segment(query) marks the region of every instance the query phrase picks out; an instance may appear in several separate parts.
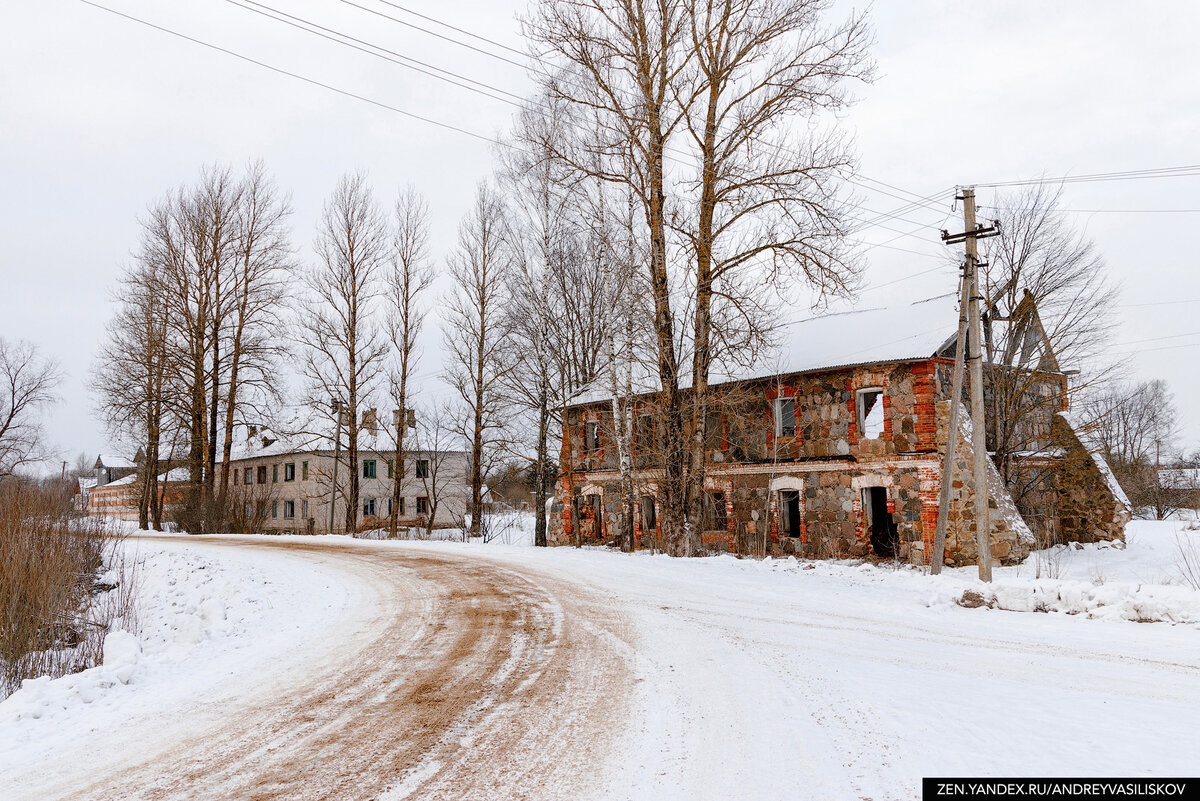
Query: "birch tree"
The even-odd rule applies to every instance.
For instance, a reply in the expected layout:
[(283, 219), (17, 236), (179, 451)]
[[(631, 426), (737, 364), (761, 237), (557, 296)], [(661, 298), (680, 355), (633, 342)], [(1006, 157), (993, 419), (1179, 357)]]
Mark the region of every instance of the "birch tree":
[(653, 330), (656, 342), (656, 370), (661, 387), (663, 462), (663, 529), (671, 553), (685, 552), (685, 466), (684, 411), (679, 379), (679, 365), (669, 263), (668, 217), (670, 213), (666, 172), (667, 147), (683, 117), (675, 100), (682, 90), (687, 54), (685, 3), (675, 0), (641, 3), (634, 0), (548, 0), (527, 23), (528, 32), (555, 65), (544, 83), (548, 95), (580, 108), (581, 113), (596, 120), (596, 129), (584, 148), (557, 154), (582, 173), (627, 186), (637, 199), (644, 220), (648, 247), (648, 281), (654, 304)]
[(428, 252), (429, 226), (429, 212), (425, 200), (410, 186), (397, 199), (395, 206), (391, 262), (387, 275), (388, 329), (395, 362), (389, 376), (390, 394), (396, 410), (391, 430), (395, 448), (392, 494), (392, 513), (389, 524), (391, 537), (396, 535), (397, 515), (406, 468), (406, 433), (409, 426), (410, 405), (409, 379), (417, 364), (416, 341), (421, 332), (427, 312), (422, 299), (432, 282), (434, 275)]
[(302, 301), (299, 328), (304, 351), (303, 370), (308, 383), (308, 405), (315, 415), (324, 417), (330, 431), (338, 430), (337, 412), (331, 411), (329, 400), (338, 400), (345, 423), (342, 433), (347, 476), (345, 489), (337, 488), (345, 501), (345, 530), (356, 531), (359, 508), (359, 431), (362, 414), (383, 377), (388, 344), (380, 324), (385, 276), (391, 257), (391, 240), (386, 216), (375, 200), (363, 174), (344, 175), (323, 208), (314, 246), (318, 262), (304, 275), (307, 292)]
[(504, 211), (500, 198), (491, 186), (480, 184), (471, 209), (459, 227), (458, 245), (446, 261), (453, 288), (445, 302), (444, 337), (449, 356), (445, 378), (463, 403), (460, 432), (470, 447), (470, 536), (480, 536), (484, 481), (503, 443), (503, 380), (513, 367), (503, 359), (505, 309), (509, 303), (508, 290), (513, 261)]

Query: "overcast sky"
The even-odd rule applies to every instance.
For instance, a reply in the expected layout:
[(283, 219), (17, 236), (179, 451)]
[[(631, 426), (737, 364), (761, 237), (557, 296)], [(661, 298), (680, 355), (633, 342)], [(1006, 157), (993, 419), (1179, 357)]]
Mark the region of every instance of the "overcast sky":
[[(295, 238), (306, 258), (322, 202), (343, 172), (365, 169), (382, 200), (410, 182), (428, 198), (433, 214), (433, 249), (440, 265), (477, 183), (490, 174), (495, 158), (489, 143), (285, 76), (73, 0), (6, 1), (0, 20), (0, 338), (30, 340), (64, 366), (63, 400), (50, 419), (51, 437), (66, 459), (112, 447), (93, 414), (85, 379), (112, 308), (112, 291), (138, 235), (138, 217), (156, 196), (195, 177), (204, 163), (241, 163), (259, 156), (293, 198)], [(844, 120), (858, 142), (862, 175), (900, 190), (862, 180), (865, 216), (898, 208), (914, 197), (944, 192), (944, 200), (862, 232), (870, 263), (861, 305), (891, 305), (954, 290), (955, 270), (944, 266), (936, 229), (962, 227), (949, 202), (954, 185), (1200, 164), (1200, 86), (1194, 59), (1200, 4), (1181, 2), (978, 3), (894, 0), (874, 6), (878, 80), (856, 90), (860, 101)], [(1165, 378), (1173, 389), (1189, 446), (1200, 444), (1200, 377), (1193, 367), (1200, 352), (1200, 286), (1188, 233), (1196, 224), (1200, 207), (1200, 176), (1069, 184), (1064, 203), (1101, 251), (1122, 291), (1115, 348), (1137, 378)], [(110, 8), (381, 103), (492, 138), (508, 127), (513, 107), (269, 20), (228, 0), (158, 3), (147, 0), (100, 0)], [(520, 57), (374, 0), (308, 2), (262, 0), (268, 5), (521, 96), (532, 86), (521, 68), (363, 10), (376, 10), (517, 61)], [(521, 2), (406, 1), (398, 4), (521, 51)], [(979, 203), (989, 204), (995, 190), (980, 188)], [(436, 357), (425, 358), (425, 373), (437, 373)], [(426, 394), (440, 392), (429, 378)]]

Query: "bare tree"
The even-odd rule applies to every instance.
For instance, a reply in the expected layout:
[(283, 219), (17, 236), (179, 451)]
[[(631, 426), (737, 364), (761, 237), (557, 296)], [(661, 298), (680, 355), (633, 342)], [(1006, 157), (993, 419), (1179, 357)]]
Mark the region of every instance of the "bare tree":
[[(1108, 278), (1105, 264), (1090, 240), (1067, 220), (1060, 209), (1062, 187), (1040, 184), (996, 201), (1001, 235), (985, 240), (987, 261), (984, 271), (985, 308), (983, 338), (989, 368), (985, 374), (985, 391), (989, 405), (989, 450), (1019, 503), (1026, 486), (1039, 480), (1036, 475), (1016, 476), (1016, 453), (1042, 448), (1048, 439), (1049, 418), (1057, 408), (1073, 405), (1070, 398), (1077, 393), (1103, 394), (1103, 384), (1114, 376), (1117, 364), (1105, 356), (1115, 323), (1113, 312), (1118, 293)], [(1083, 373), (1071, 386), (1061, 375), (1068, 367)]]
[(1089, 431), (1134, 506), (1153, 509), (1160, 519), (1170, 511), (1160, 475), (1160, 468), (1163, 462), (1170, 459), (1176, 433), (1176, 412), (1170, 391), (1161, 379), (1131, 384), (1120, 384), (1085, 398), (1080, 408)]
[[(91, 377), (91, 388), (97, 400), (97, 412), (114, 438), (136, 443), (143, 454), (140, 471), (139, 527), (161, 530), (163, 521), (161, 498), (158, 486), (162, 445), (174, 426), (170, 410), (174, 405), (175, 385), (168, 380), (167, 349), (168, 326), (157, 263), (153, 259), (154, 248), (144, 239), (135, 264), (121, 277), (117, 294), (120, 304), (117, 314), (109, 323)], [(143, 237), (150, 235), (150, 229), (143, 229)]]
[(471, 448), (470, 478), (471, 494), (469, 510), (471, 516), (470, 535), (479, 536), (484, 480), (503, 443), (502, 380), (513, 367), (503, 360), (504, 319), (512, 260), (504, 209), (496, 192), (485, 183), (477, 189), (474, 205), (459, 227), (458, 246), (446, 262), (454, 287), (446, 302), (444, 335), (449, 356), (446, 379), (465, 405), (459, 429)]
[[(358, 437), (361, 415), (384, 372), (387, 343), (377, 319), (384, 289), (383, 280), (391, 255), (391, 242), (386, 217), (374, 199), (363, 174), (343, 176), (324, 208), (314, 246), (319, 261), (305, 276), (308, 291), (302, 302), (299, 337), (305, 349), (303, 368), (309, 385), (308, 404), (315, 415), (324, 417), (330, 431), (339, 428), (337, 414), (342, 415), (347, 471), (345, 524), (348, 531), (356, 530), (359, 509)], [(340, 412), (332, 411), (328, 400), (337, 400)]]
[[(869, 32), (861, 15), (829, 28), (822, 21), (831, 4), (823, 0), (725, 0), (717, 3), (671, 0), (645, 4), (626, 0), (560, 0), (543, 4), (528, 29), (560, 68), (543, 81), (548, 93), (578, 107), (580, 115), (596, 120), (581, 146), (561, 149), (558, 155), (582, 173), (629, 187), (642, 213), (649, 250), (647, 259), (661, 414), (663, 533), (671, 554), (695, 553), (703, 499), (705, 420), (709, 374), (715, 361), (743, 356), (766, 340), (765, 287), (791, 274), (819, 292), (844, 292), (855, 271), (844, 242), (846, 207), (837, 180), (853, 166), (849, 148), (838, 134), (796, 124), (845, 107), (845, 80), (870, 77)], [(690, 349), (691, 390), (681, 392), (680, 367)], [(685, 315), (691, 318), (690, 332), (676, 325)], [(672, 233), (683, 251), (672, 256)]]
[(422, 409), (420, 422), (415, 435), (417, 451), (426, 463), (420, 478), (426, 499), (425, 526), (425, 539), (431, 539), (440, 506), (446, 492), (456, 481), (459, 474), (449, 462), (453, 459), (462, 459), (462, 453), (458, 450), (459, 438), (453, 407), (447, 403), (440, 403)]
[(687, 57), (685, 4), (677, 0), (660, 0), (646, 4), (629, 0), (554, 0), (542, 4), (527, 25), (531, 36), (558, 65), (545, 82), (547, 94), (579, 107), (581, 112), (597, 122), (584, 148), (557, 154), (582, 173), (628, 186), (639, 202), (649, 246), (648, 277), (655, 309), (656, 368), (662, 391), (664, 528), (671, 552), (682, 553), (685, 546), (685, 450), (683, 400), (680, 392), (675, 314), (672, 307), (672, 282), (669, 274), (668, 201), (666, 162), (668, 144), (683, 115), (673, 101), (680, 95)]
[(294, 271), (293, 252), (288, 225), (291, 209), (289, 200), (280, 194), (261, 162), (253, 162), (249, 166), (238, 190), (235, 211), (235, 237), (225, 335), (228, 340), (227, 354), (228, 374), (224, 384), (224, 410), (219, 507), (223, 508), (229, 481), (229, 469), (235, 424), (252, 409), (262, 418), (265, 404), (278, 398), (277, 367), (286, 355), (286, 340), (278, 336), (289, 281)]
[[(847, 106), (846, 80), (870, 78), (869, 30), (861, 13), (828, 29), (823, 19), (831, 4), (825, 0), (712, 0), (686, 3), (691, 69), (679, 99), (689, 139), (699, 162), (695, 178), (688, 182), (693, 210), (681, 215), (676, 228), (684, 235), (694, 259), (695, 296), (692, 331), (691, 452), (687, 501), (689, 516), (687, 552), (693, 553), (703, 494), (707, 387), (715, 353), (754, 352), (765, 336), (760, 287), (782, 278), (797, 279), (821, 293), (844, 293), (857, 272), (846, 242), (848, 207), (839, 195), (839, 177), (853, 167), (853, 156), (844, 137), (835, 130), (795, 124)], [(714, 302), (729, 316), (714, 314)]]
[(62, 373), (56, 362), (40, 355), (34, 345), (25, 341), (11, 342), (0, 338), (0, 479), (10, 476), (19, 468), (41, 461), (47, 455), (41, 416), (57, 399), (57, 391), (62, 379)]
[(387, 274), (388, 326), (395, 362), (389, 377), (390, 392), (396, 411), (390, 431), (394, 439), (395, 458), (393, 475), (392, 500), (393, 513), (390, 517), (390, 536), (395, 537), (402, 485), (406, 470), (406, 432), (410, 424), (410, 408), (409, 379), (417, 364), (416, 342), (423, 326), (427, 309), (422, 303), (423, 296), (432, 283), (434, 275), (428, 252), (429, 226), (429, 212), (425, 200), (410, 186), (398, 198), (395, 207), (395, 227), (393, 231), (392, 265)]
[[(513, 366), (503, 381), (514, 412), (510, 430), (520, 428), (525, 435), (512, 438), (525, 447), (519, 455), (531, 461), (536, 519), (534, 541), (537, 546), (547, 545), (545, 508), (554, 471), (550, 435), (563, 394), (588, 371), (588, 334), (604, 324), (607, 314), (584, 315), (579, 312), (592, 296), (580, 291), (576, 279), (582, 275), (576, 263), (580, 258), (579, 212), (581, 198), (572, 168), (556, 157), (557, 142), (573, 133), (560, 102), (548, 99), (544, 105), (523, 107), (513, 135), (517, 146), (503, 151), (504, 166), (499, 177), (510, 207), (514, 268), (511, 272), (506, 327), (509, 332), (507, 356)], [(532, 456), (527, 448), (532, 439)]]

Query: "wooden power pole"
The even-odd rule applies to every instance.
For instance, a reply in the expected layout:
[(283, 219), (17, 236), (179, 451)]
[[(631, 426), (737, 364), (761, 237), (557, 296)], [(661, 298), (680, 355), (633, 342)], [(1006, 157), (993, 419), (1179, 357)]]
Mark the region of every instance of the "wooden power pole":
[[(984, 581), (991, 582), (990, 528), (987, 483), (987, 465), (986, 430), (984, 418), (982, 332), (979, 303), (982, 298), (979, 281), (978, 239), (1000, 234), (997, 224), (985, 227), (977, 224), (974, 188), (964, 188), (958, 198), (963, 201), (964, 230), (963, 234), (951, 235), (943, 231), (942, 240), (948, 244), (965, 243), (964, 285), (967, 316), (967, 359), (970, 371), (970, 400), (972, 427), (973, 475), (975, 491), (975, 515), (979, 578)], [(961, 368), (958, 358), (962, 345), (962, 314), (960, 309), (960, 336), (956, 357), (956, 379)], [(952, 399), (952, 412), (961, 399), (961, 386), (960, 382)], [(948, 433), (947, 455), (950, 456), (949, 443), (957, 438), (957, 430), (951, 429)], [(942, 520), (943, 510), (939, 507), (939, 525)], [(937, 545), (935, 532), (935, 558)]]
[(967, 308), (970, 295), (970, 288), (964, 263), (960, 287), (959, 324), (957, 334), (945, 457), (941, 477), (937, 523), (935, 533), (933, 554), (931, 558), (931, 572), (936, 575), (941, 572), (945, 555), (945, 537), (948, 519), (949, 498), (957, 461), (956, 454), (959, 424), (959, 410), (961, 402), (968, 320)]

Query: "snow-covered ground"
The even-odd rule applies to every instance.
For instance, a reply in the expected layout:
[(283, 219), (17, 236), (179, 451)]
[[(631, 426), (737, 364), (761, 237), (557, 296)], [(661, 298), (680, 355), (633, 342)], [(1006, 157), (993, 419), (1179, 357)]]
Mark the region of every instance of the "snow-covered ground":
[[(60, 679), (32, 679), (0, 704), (0, 776), (54, 761), (98, 732), (128, 731), (122, 746), (136, 748), (136, 724), (151, 717), (176, 715), (181, 704), (199, 699), (214, 703), (236, 690), (236, 681), (311, 643), (353, 607), (357, 590), (352, 582), (293, 555), (266, 554), (254, 549), (223, 548), (215, 554), (180, 535), (148, 542), (132, 539), (127, 542), (127, 558), (134, 563), (139, 596), (136, 621), (129, 621), (137, 636), (118, 630), (105, 639), (104, 664)], [(95, 754), (102, 765), (107, 755)]]
[[(1104, 544), (1042, 552), (1021, 566), (999, 569), (992, 589), (976, 581), (972, 567), (930, 577), (915, 569), (847, 562), (714, 558), (687, 560), (593, 549), (535, 549), (512, 544), (370, 542), (362, 546), (497, 565), (564, 593), (576, 586), (606, 598), (606, 618), (580, 621), (608, 639), (630, 675), (625, 725), (606, 757), (593, 763), (599, 784), (578, 796), (640, 799), (913, 798), (923, 775), (1190, 775), (1200, 757), (1200, 595), (1181, 578), (1178, 538), (1200, 545), (1200, 532), (1179, 523), (1132, 522), (1125, 549)], [(292, 551), (224, 545), (180, 537), (138, 544), (144, 598), (138, 643), (115, 641), (111, 663), (72, 677), (32, 682), (0, 705), (0, 775), (22, 774), (29, 797), (37, 797), (36, 771), (66, 754), (99, 756), (112, 730), (130, 731), (121, 743), (136, 749), (139, 721), (202, 707), (218, 718), (223, 703), (255, 691), (255, 672), (277, 672), (320, 650), (323, 636), (359, 615), (362, 589), (354, 577)], [(508, 542), (527, 542), (532, 520), (517, 521)], [(968, 609), (958, 603), (970, 589), (985, 605)], [(608, 618), (620, 621), (619, 638), (603, 627)], [(343, 538), (297, 538), (313, 545)]]

